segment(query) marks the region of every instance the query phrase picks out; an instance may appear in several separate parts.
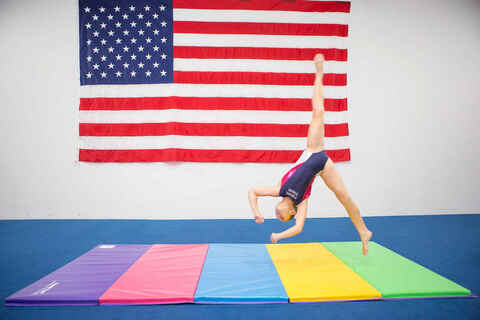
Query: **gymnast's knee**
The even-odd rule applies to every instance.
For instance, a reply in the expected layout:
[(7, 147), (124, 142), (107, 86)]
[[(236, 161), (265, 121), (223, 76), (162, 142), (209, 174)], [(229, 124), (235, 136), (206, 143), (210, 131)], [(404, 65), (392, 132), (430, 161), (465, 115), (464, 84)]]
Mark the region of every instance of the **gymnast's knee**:
[(350, 195), (349, 194), (346, 189), (342, 188), (343, 189), (336, 189), (332, 190), (337, 198), (341, 203), (346, 203), (350, 201), (351, 199)]

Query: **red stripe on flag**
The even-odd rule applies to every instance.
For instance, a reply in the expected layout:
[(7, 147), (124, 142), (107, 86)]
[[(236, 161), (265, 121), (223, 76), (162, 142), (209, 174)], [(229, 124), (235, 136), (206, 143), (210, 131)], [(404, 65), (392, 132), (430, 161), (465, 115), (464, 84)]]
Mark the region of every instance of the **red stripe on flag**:
[(174, 21), (173, 30), (174, 33), (207, 34), (249, 34), (276, 35), (331, 36), (348, 37), (348, 25), (338, 24), (306, 24), (284, 23), (262, 23), (240, 22), (204, 22), (182, 21)]
[[(159, 162), (174, 161), (197, 162), (244, 162), (283, 163), (288, 162), (293, 163), (298, 159), (303, 150), (221, 150), (187, 149), (173, 149), (124, 150), (103, 150), (79, 149), (79, 161), (94, 162)], [(340, 150), (325, 150), (329, 157), (335, 162), (346, 161), (350, 160), (350, 149), (342, 149)]]
[(303, 49), (299, 48), (268, 48), (246, 47), (210, 47), (188, 46), (174, 46), (174, 58), (189, 58), (212, 59), (252, 59), (275, 60), (312, 60), (316, 53), (322, 53), (327, 61), (347, 61), (347, 49), (337, 49), (333, 48), (327, 49), (315, 49), (307, 48)]
[[(108, 110), (165, 110), (170, 109), (193, 110), (254, 110), (277, 111), (312, 111), (311, 99), (291, 98), (257, 98), (235, 97), (151, 97), (125, 98), (105, 98), (80, 98), (80, 111)], [(324, 99), (325, 111), (339, 112), (347, 110), (347, 98), (342, 99)]]
[[(174, 71), (174, 83), (180, 83), (203, 84), (241, 84), (264, 85), (298, 85), (311, 86), (314, 82), (315, 74), (311, 73), (282, 73), (260, 72), (209, 72), (187, 71)], [(347, 78), (346, 74), (338, 74), (326, 73), (323, 77), (323, 84), (330, 86), (345, 86), (347, 82)]]
[[(160, 136), (171, 135), (194, 136), (228, 136), (263, 137), (307, 137), (309, 124), (262, 124), (240, 123), (196, 123), (168, 122), (166, 123), (146, 123), (124, 124), (107, 124), (81, 123), (79, 126), (79, 136)], [(331, 137), (348, 136), (348, 123), (340, 124), (325, 124), (325, 137)]]
[(173, 8), (196, 9), (218, 9), (249, 10), (265, 10), (288, 11), (317, 12), (342, 12), (346, 13), (350, 12), (350, 2), (340, 1), (321, 1), (317, 2), (311, 1), (302, 1), (258, 0), (173, 0)]

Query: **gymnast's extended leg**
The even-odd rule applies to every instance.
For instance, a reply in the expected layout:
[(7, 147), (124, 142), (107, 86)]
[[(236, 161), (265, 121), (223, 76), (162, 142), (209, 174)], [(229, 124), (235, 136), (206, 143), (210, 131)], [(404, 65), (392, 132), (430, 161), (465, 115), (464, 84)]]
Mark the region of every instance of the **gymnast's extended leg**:
[(323, 82), (323, 66), (324, 58), (322, 54), (317, 54), (314, 58), (315, 65), (316, 69), (316, 74), (314, 82), (314, 92), (312, 100), (312, 119), (308, 131), (307, 146), (307, 150), (313, 153), (322, 151), (324, 148), (324, 113)]
[(323, 180), (328, 187), (336, 196), (346, 210), (360, 237), (362, 242), (362, 252), (365, 256), (368, 252), (368, 243), (372, 236), (372, 232), (368, 230), (361, 216), (358, 208), (349, 194), (345, 185), (340, 175), (330, 158), (320, 175)]
[[(324, 169), (320, 173), (321, 178), (345, 208), (361, 239), (362, 243), (362, 252), (365, 256), (368, 251), (368, 243), (372, 236), (372, 232), (368, 230), (361, 216), (358, 208), (350, 196), (344, 183), (332, 160), (328, 159)], [(315, 65), (317, 69), (314, 86), (314, 94), (312, 100), (313, 114), (308, 133), (307, 150), (314, 152), (322, 151), (324, 147), (324, 113), (323, 82), (323, 66), (324, 58), (322, 54), (317, 54), (314, 59)]]

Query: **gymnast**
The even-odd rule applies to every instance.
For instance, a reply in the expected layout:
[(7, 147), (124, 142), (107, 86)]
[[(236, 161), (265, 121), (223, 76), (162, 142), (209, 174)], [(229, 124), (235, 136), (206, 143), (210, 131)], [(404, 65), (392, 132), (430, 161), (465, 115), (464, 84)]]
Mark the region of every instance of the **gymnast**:
[(312, 118), (309, 128), (306, 148), (292, 168), (285, 174), (277, 186), (251, 188), (248, 193), (249, 203), (257, 223), (263, 223), (264, 219), (258, 208), (257, 199), (262, 196), (282, 197), (282, 199), (276, 206), (275, 212), (278, 219), (284, 222), (291, 220), (295, 216), (296, 224), (281, 233), (272, 233), (270, 237), (272, 243), (276, 243), (282, 239), (294, 236), (302, 231), (307, 213), (308, 201), (311, 191), (312, 184), (316, 176), (320, 176), (344, 207), (359, 234), (362, 244), (362, 255), (368, 255), (368, 243), (372, 236), (372, 232), (368, 230), (361, 216), (358, 208), (350, 196), (342, 179), (333, 162), (324, 151), (324, 117), (323, 78), (323, 68), (324, 56), (320, 54), (315, 54), (314, 61), (316, 72), (314, 83), (314, 91), (312, 101)]

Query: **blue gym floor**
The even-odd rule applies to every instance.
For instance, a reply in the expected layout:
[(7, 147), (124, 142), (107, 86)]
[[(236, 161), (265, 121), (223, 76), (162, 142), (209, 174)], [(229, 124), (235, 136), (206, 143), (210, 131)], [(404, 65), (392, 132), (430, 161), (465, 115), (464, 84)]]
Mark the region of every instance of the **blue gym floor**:
[[(125, 243), (140, 244), (163, 243), (265, 243), (269, 238), (270, 233), (278, 231), (293, 223), (284, 224), (276, 220), (266, 220), (263, 225), (258, 225), (252, 220), (192, 220), (170, 221), (129, 220), (0, 220), (0, 319), (87, 319), (91, 320), (102, 319), (166, 319), (170, 320), (189, 319), (300, 319), (480, 319), (480, 299), (437, 299), (390, 301), (329, 302), (306, 304), (228, 305), (189, 305), (115, 306), (37, 307), (4, 307), (6, 297), (71, 261), (100, 243)], [(366, 224), (374, 233), (373, 240), (469, 289), (476, 295), (480, 295), (480, 214), (473, 215), (450, 215), (371, 217), (365, 218)], [(355, 231), (348, 218), (308, 219), (302, 234), (283, 242), (358, 241)]]

